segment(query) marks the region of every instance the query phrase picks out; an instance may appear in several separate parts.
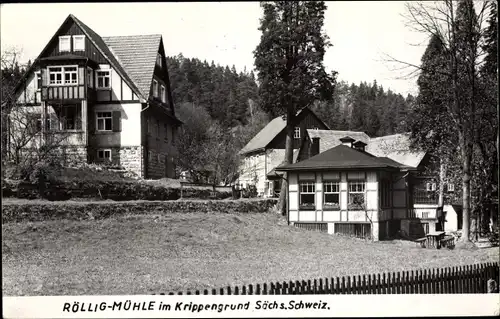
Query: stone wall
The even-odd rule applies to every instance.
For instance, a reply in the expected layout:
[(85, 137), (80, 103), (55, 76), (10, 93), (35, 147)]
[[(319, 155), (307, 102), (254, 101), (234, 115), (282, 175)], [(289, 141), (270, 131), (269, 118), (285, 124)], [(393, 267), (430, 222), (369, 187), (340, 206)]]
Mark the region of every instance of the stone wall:
[(142, 177), (143, 168), (142, 167), (142, 158), (143, 146), (131, 146), (129, 147), (123, 147), (117, 152), (113, 151), (119, 158), (120, 165), (125, 169), (134, 173), (137, 175)]

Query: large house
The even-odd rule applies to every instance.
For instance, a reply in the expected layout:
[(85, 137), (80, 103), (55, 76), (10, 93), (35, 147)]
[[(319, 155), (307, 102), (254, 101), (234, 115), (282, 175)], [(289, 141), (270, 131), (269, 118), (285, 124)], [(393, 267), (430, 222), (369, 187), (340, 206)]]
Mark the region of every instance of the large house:
[[(304, 142), (298, 152), (299, 162), (277, 167), (275, 171), (288, 172), (288, 221), (301, 227), (321, 229), (329, 233), (340, 233), (363, 237), (371, 237), (376, 240), (388, 238), (401, 231), (412, 237), (417, 237), (436, 230), (456, 230), (461, 228), (460, 216), (457, 206), (449, 203), (443, 207), (443, 212), (438, 208), (437, 191), (436, 161), (426, 152), (410, 151), (408, 135), (399, 134), (377, 138), (370, 138), (362, 132), (346, 135), (347, 131), (307, 130)], [(445, 192), (454, 192), (453, 184), (445, 188)]]
[[(59, 153), (65, 161), (108, 163), (122, 167), (144, 178), (175, 177), (174, 161), (176, 132), (181, 122), (175, 115), (162, 36), (158, 34), (152, 35), (118, 36), (102, 37), (74, 16), (70, 14), (50, 40), (16, 87), (17, 102), (11, 112), (29, 114), (29, 126), (36, 130), (37, 137), (26, 148), (57, 142)], [(17, 127), (14, 123), (10, 123), (11, 130)]]
[[(241, 187), (245, 188), (251, 185), (256, 186), (258, 194), (265, 197), (274, 196), (280, 191), (281, 185), (281, 178), (273, 169), (284, 162), (285, 154), (286, 130), (286, 121), (283, 115), (275, 118), (271, 121), (238, 152), (242, 159), (241, 160), (239, 170), (239, 177), (237, 182)], [(294, 152), (293, 161), (297, 161), (298, 150), (305, 138), (307, 129), (315, 129), (328, 130), (328, 126), (320, 119), (308, 108), (303, 108), (297, 112), (297, 126), (295, 127), (293, 144)]]

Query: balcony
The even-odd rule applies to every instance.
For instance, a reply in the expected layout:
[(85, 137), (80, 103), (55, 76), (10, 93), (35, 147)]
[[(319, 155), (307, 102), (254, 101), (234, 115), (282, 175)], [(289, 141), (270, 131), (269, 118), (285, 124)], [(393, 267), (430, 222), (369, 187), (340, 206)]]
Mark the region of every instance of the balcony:
[(56, 101), (69, 101), (82, 100), (86, 98), (85, 85), (68, 85), (66, 86), (56, 86), (42, 87), (41, 92), (41, 97), (42, 101), (49, 101), (47, 102)]
[(430, 191), (415, 189), (417, 190), (413, 190), (412, 195), (414, 204), (437, 204), (438, 202), (438, 195), (436, 191)]

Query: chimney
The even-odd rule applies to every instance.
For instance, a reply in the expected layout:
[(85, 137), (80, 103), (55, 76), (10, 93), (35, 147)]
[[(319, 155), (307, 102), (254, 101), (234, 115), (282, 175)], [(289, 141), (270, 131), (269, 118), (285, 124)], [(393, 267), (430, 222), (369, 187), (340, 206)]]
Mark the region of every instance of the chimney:
[(363, 151), (365, 151), (365, 147), (367, 144), (361, 141), (357, 141), (353, 143), (353, 148), (359, 151), (365, 152)]
[(319, 144), (320, 138), (318, 137), (314, 137), (312, 138), (311, 151), (311, 157), (316, 155), (319, 154)]
[(343, 146), (344, 145), (350, 147), (352, 147), (352, 144), (355, 140), (349, 136), (344, 136), (346, 137), (340, 138), (340, 140)]

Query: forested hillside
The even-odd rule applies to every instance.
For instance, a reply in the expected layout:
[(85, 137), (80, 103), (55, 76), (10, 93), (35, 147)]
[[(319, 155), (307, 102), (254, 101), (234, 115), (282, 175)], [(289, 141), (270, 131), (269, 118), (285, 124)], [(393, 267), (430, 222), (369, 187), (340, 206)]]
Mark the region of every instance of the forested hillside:
[[(190, 103), (203, 107), (213, 120), (217, 120), (223, 128), (231, 128), (245, 126), (255, 120), (255, 113), (260, 112), (259, 103), (258, 87), (255, 76), (252, 72), (237, 72), (234, 66), (221, 66), (194, 58), (187, 58), (179, 55), (167, 58), (174, 102), (178, 109), (185, 103)], [(370, 136), (379, 136), (397, 133), (406, 131), (406, 116), (410, 106), (414, 99), (410, 94), (407, 98), (390, 90), (386, 90), (375, 81), (371, 83), (362, 82), (358, 85), (341, 82), (337, 83), (332, 102), (317, 101), (311, 108), (333, 129), (340, 130), (366, 131)]]

